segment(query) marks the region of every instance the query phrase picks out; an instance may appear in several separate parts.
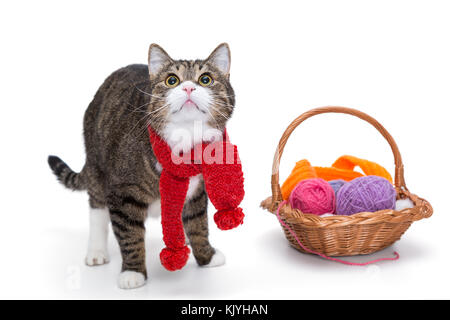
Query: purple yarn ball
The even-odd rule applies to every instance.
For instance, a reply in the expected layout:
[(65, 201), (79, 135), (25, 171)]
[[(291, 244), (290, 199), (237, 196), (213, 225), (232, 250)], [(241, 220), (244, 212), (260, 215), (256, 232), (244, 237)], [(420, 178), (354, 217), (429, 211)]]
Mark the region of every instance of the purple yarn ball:
[(338, 180), (334, 180), (328, 181), (328, 182), (333, 189), (336, 195), (337, 195), (338, 190), (347, 182), (341, 179), (336, 179)]
[(384, 178), (376, 176), (363, 176), (350, 181), (343, 185), (339, 190), (337, 195), (336, 214), (341, 215), (350, 215), (361, 212), (374, 212), (386, 209), (394, 209), (396, 200), (396, 191), (390, 182)]

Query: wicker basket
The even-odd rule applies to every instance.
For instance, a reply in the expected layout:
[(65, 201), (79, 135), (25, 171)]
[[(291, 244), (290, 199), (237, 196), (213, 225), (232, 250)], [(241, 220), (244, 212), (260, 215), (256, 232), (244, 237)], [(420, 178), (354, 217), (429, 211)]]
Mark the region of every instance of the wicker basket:
[[(395, 188), (397, 192), (397, 198), (410, 198), (415, 204), (414, 208), (404, 209), (400, 211), (390, 210), (383, 210), (375, 212), (362, 212), (348, 216), (340, 215), (321, 217), (316, 215), (303, 213), (299, 210), (291, 208), (288, 202), (279, 209), (280, 219), (289, 226), (307, 249), (329, 256), (347, 256), (365, 254), (369, 254), (387, 247), (391, 245), (401, 237), (414, 221), (430, 217), (433, 212), (431, 205), (425, 200), (409, 192), (405, 185), (402, 159), (394, 139), (378, 121), (366, 114), (357, 110), (343, 107), (323, 107), (310, 110), (301, 115), (288, 126), (281, 138), (274, 157), (271, 182), (272, 196), (262, 202), (261, 206), (274, 214), (282, 202), (282, 197), (279, 182), (279, 164), (286, 143), (293, 130), (304, 121), (313, 116), (324, 113), (342, 113), (352, 115), (366, 121), (375, 127), (389, 143), (395, 158)], [(281, 225), (290, 244), (300, 251), (305, 252), (299, 245), (296, 240), (286, 227)]]

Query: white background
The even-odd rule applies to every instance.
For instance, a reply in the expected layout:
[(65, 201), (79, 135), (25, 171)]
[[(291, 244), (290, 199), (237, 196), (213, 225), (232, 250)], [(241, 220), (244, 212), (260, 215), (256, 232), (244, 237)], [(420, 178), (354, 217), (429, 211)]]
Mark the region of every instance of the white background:
[[(254, 298), (292, 299), (339, 298), (450, 298), (448, 269), (450, 236), (448, 110), (450, 106), (450, 8), (447, 1), (229, 1), (171, 1), (2, 1), (0, 8), (0, 105), (1, 167), (0, 298), (142, 298), (147, 299)], [(87, 243), (88, 215), (87, 195), (66, 190), (56, 182), (46, 163), (47, 154), (57, 154), (76, 170), (80, 170), (84, 162), (82, 119), (84, 111), (104, 78), (117, 68), (133, 63), (146, 63), (148, 44), (157, 42), (175, 58), (205, 58), (220, 42), (229, 42), (232, 55), (231, 80), (237, 95), (236, 111), (228, 127), (232, 141), (239, 146), (246, 177), (245, 224), (234, 231), (219, 231), (211, 219), (211, 242), (226, 254), (226, 266), (214, 269), (199, 269), (192, 257), (182, 271), (170, 273), (161, 266), (158, 257), (163, 244), (159, 219), (147, 220), (147, 261), (150, 280), (144, 288), (128, 291), (119, 290), (116, 284), (121, 262), (116, 240), (110, 235), (111, 262), (105, 266), (90, 268), (83, 263)], [(394, 136), (403, 155), (407, 185), (411, 191), (429, 200), (436, 210), (432, 218), (415, 223), (395, 246), (368, 257), (351, 257), (352, 262), (390, 256), (395, 249), (402, 255), (399, 261), (379, 263), (368, 267), (349, 267), (299, 253), (289, 246), (275, 217), (259, 207), (259, 202), (270, 194), (271, 163), (277, 142), (286, 126), (303, 111), (323, 105), (339, 105), (357, 108), (377, 118)], [(281, 179), (285, 178), (296, 161), (306, 157), (315, 165), (329, 166), (340, 155), (349, 154), (376, 161), (393, 172), (393, 157), (387, 144), (373, 128), (359, 120), (343, 115), (322, 115), (309, 120), (296, 131), (287, 145), (282, 162)]]

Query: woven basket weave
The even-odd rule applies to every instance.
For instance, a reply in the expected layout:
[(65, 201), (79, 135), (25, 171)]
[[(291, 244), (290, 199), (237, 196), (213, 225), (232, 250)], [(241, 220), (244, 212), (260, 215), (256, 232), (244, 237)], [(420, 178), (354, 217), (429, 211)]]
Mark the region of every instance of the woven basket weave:
[[(302, 114), (291, 123), (282, 135), (276, 151), (273, 163), (271, 185), (273, 195), (262, 202), (261, 206), (274, 214), (282, 201), (279, 179), (279, 164), (286, 143), (293, 130), (307, 119), (313, 116), (324, 113), (342, 113), (352, 115), (366, 121), (375, 127), (389, 143), (395, 158), (395, 187), (398, 199), (409, 198), (414, 202), (414, 207), (399, 211), (391, 210), (383, 210), (375, 212), (362, 212), (348, 216), (340, 215), (321, 217), (316, 215), (304, 213), (297, 209), (291, 208), (288, 202), (279, 209), (280, 217), (293, 231), (304, 246), (310, 250), (319, 252), (328, 256), (347, 256), (365, 254), (369, 254), (387, 247), (391, 245), (401, 237), (414, 221), (430, 217), (433, 212), (431, 205), (425, 200), (409, 192), (405, 184), (402, 159), (394, 139), (380, 123), (370, 116), (358, 110), (341, 107), (324, 107), (311, 110)], [(290, 244), (300, 251), (305, 252), (286, 228), (281, 225)]]

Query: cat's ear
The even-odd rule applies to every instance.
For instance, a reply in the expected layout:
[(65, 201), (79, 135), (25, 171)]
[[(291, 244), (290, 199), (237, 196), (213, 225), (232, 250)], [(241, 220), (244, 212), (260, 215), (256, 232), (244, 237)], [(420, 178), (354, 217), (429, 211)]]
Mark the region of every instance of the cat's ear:
[(163, 48), (162, 49), (159, 45), (152, 43), (149, 48), (148, 59), (148, 66), (149, 70), (150, 78), (154, 78), (161, 70), (167, 63), (173, 62), (173, 61)]
[(222, 43), (213, 51), (207, 59), (207, 60), (217, 68), (224, 74), (228, 76), (230, 71), (230, 61), (231, 63), (230, 51), (229, 47), (227, 43)]

